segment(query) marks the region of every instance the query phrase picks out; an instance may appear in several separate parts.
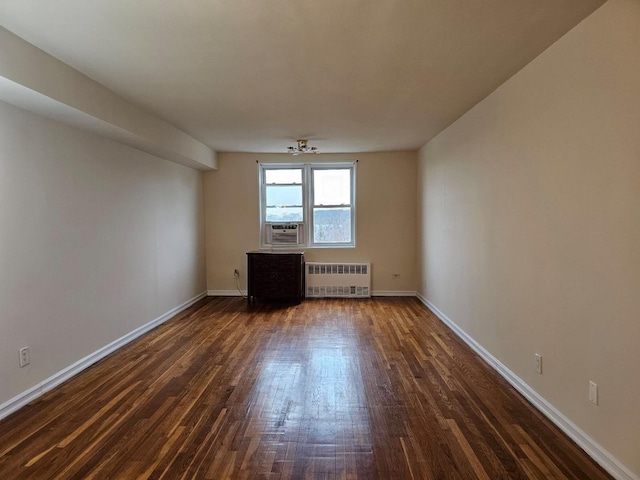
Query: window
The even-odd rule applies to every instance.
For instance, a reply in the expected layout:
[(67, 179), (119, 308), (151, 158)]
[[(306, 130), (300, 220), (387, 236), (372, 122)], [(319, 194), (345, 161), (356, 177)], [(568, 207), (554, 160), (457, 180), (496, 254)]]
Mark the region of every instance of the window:
[(268, 222), (278, 223), (303, 222), (304, 218), (303, 211), (303, 187), (302, 183), (303, 173), (303, 169), (264, 169), (264, 176), (265, 180), (264, 185), (266, 202), (265, 219)]
[(266, 247), (297, 245), (303, 247), (334, 247), (355, 246), (355, 163), (259, 164), (261, 246)]

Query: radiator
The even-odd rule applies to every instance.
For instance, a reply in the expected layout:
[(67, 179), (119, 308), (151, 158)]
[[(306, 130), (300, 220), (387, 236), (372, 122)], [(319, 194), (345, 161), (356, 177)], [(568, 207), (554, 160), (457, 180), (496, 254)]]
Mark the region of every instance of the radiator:
[(370, 297), (371, 271), (371, 263), (328, 263), (306, 262), (305, 267), (306, 297)]

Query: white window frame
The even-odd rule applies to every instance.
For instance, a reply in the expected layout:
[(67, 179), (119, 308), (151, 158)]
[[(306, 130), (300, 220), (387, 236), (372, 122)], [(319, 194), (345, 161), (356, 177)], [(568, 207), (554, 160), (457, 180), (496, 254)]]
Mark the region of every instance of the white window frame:
[[(260, 248), (274, 249), (337, 248), (352, 248), (356, 246), (356, 171), (357, 161), (328, 163), (324, 162), (314, 162), (304, 163), (300, 162), (282, 163), (258, 163), (259, 205), (260, 235)], [(340, 169), (350, 170), (351, 190), (350, 208), (351, 222), (351, 242), (315, 242), (313, 232), (313, 210), (314, 206), (313, 175), (313, 170), (331, 170)], [(303, 220), (298, 223), (300, 231), (299, 245), (273, 245), (267, 242), (268, 236), (267, 232), (271, 222), (266, 222), (266, 194), (265, 171), (274, 169), (302, 169)], [(334, 205), (325, 208), (337, 208), (342, 206)]]

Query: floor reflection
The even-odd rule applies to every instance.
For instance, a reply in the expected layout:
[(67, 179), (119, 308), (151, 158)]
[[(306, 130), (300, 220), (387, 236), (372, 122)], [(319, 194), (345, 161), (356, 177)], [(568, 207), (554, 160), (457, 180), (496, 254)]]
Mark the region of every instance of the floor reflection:
[(326, 473), (341, 476), (357, 473), (356, 465), (371, 461), (371, 444), (369, 419), (366, 407), (365, 391), (360, 368), (356, 333), (347, 325), (307, 327), (301, 333), (282, 332), (269, 348), (265, 348), (259, 376), (252, 391), (251, 407), (252, 411), (245, 435), (261, 438), (253, 460), (259, 462), (260, 457), (271, 457), (274, 461), (274, 471), (292, 474), (297, 477), (307, 474)]

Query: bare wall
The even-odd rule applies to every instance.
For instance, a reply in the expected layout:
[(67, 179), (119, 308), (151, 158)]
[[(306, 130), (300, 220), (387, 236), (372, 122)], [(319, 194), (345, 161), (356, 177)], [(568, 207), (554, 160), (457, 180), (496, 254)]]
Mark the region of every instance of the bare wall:
[[(418, 152), (418, 247), (420, 291), (427, 299), (568, 418), (636, 474), (640, 474), (640, 376), (637, 369), (640, 364), (640, 134), (640, 2), (633, 0), (611, 0)], [(598, 407), (588, 401), (588, 380), (599, 384), (600, 401)], [(534, 352), (543, 355), (544, 375), (534, 370)]]
[[(415, 292), (415, 278), (416, 152), (391, 152), (385, 153), (333, 154), (294, 157), (284, 154), (218, 153), (219, 170), (205, 173), (205, 188), (207, 247), (207, 287), (209, 291), (232, 292), (236, 290), (233, 269), (238, 268), (241, 273), (241, 288), (246, 289), (246, 252), (259, 248), (259, 199), (257, 162), (327, 161), (332, 162), (358, 160), (356, 196), (357, 218), (356, 247), (341, 249), (306, 249), (305, 254), (306, 261), (359, 261), (372, 263), (372, 291), (377, 292)], [(400, 278), (392, 279), (393, 273), (400, 273)]]
[[(204, 213), (202, 173), (36, 115), (0, 102), (0, 404), (18, 395), (77, 361), (205, 291)], [(31, 348), (31, 365), (25, 368), (18, 367), (18, 349), (24, 346)]]

